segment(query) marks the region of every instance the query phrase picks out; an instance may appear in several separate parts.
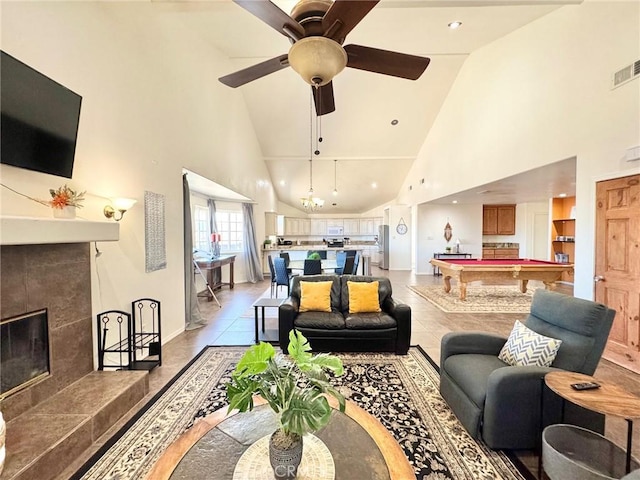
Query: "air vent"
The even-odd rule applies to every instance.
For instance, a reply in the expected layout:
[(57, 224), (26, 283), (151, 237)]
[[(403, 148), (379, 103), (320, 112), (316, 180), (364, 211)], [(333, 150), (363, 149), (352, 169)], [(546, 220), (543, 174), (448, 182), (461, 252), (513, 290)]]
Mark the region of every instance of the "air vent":
[(619, 70), (613, 74), (612, 90), (636, 78), (640, 77), (640, 60), (638, 60), (633, 63)]

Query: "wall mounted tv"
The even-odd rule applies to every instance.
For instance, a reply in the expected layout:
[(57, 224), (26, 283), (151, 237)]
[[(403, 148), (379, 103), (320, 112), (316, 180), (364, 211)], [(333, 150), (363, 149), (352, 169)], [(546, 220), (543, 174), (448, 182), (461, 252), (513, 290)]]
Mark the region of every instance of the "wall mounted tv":
[(73, 167), (82, 97), (1, 50), (0, 65), (0, 163), (64, 177), (71, 178)]

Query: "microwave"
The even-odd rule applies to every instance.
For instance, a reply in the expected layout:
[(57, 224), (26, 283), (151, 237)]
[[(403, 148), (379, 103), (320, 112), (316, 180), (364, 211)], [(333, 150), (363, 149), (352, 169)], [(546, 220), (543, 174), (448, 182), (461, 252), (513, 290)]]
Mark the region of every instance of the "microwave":
[(343, 227), (339, 226), (328, 226), (327, 229), (327, 235), (331, 236), (335, 235), (336, 236), (341, 236), (343, 233)]

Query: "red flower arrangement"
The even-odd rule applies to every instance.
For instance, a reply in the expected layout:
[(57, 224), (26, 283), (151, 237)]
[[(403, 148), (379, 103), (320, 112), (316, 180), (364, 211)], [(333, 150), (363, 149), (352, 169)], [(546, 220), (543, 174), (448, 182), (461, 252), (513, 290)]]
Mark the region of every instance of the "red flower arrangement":
[(77, 192), (69, 187), (65, 184), (57, 189), (49, 189), (52, 199), (49, 203), (52, 208), (62, 209), (67, 206), (73, 206), (78, 208), (82, 207), (81, 203), (84, 199), (85, 192)]

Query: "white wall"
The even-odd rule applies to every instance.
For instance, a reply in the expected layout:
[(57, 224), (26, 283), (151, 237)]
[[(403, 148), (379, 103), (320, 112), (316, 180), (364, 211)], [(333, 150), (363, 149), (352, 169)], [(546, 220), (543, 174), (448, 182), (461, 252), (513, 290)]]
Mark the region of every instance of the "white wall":
[[(163, 341), (183, 331), (184, 313), (182, 215), (182, 167), (187, 168), (259, 202), (254, 206), (258, 239), (264, 238), (264, 211), (276, 210), (276, 197), (240, 92), (225, 87), (217, 81), (217, 77), (233, 69), (223, 56), (179, 25), (170, 23), (153, 3), (129, 2), (2, 2), (2, 49), (83, 96), (74, 174), (71, 181), (4, 165), (0, 166), (1, 182), (31, 197), (48, 199), (48, 189), (67, 183), (89, 193), (80, 216), (93, 220), (103, 220), (102, 207), (107, 203), (104, 197), (121, 196), (137, 198), (139, 203), (127, 213), (120, 225), (120, 241), (98, 244), (103, 253), (93, 264), (93, 313), (108, 309), (129, 309), (131, 300), (144, 296), (161, 300), (163, 313)], [(146, 190), (164, 195), (166, 200), (166, 229), (167, 269), (145, 274), (143, 197)], [(2, 215), (52, 216), (48, 208), (2, 189), (0, 211)]]
[[(388, 218), (389, 232), (389, 270), (412, 270), (412, 240), (414, 228), (412, 220), (412, 211), (411, 207), (402, 205), (392, 206), (385, 209), (384, 214), (384, 218)], [(408, 229), (407, 233), (403, 235), (397, 234), (396, 227), (402, 221), (407, 225)]]
[[(473, 53), (464, 64), (401, 190), (398, 202), (416, 205), (563, 159), (577, 156), (576, 276), (575, 295), (585, 298), (593, 298), (595, 207), (594, 181), (613, 172), (627, 175), (638, 171), (637, 163), (625, 162), (623, 158), (627, 148), (640, 144), (640, 81), (635, 80), (614, 90), (610, 89), (611, 73), (640, 58), (640, 1), (587, 1), (579, 5), (565, 6)], [(425, 188), (407, 190), (414, 178), (426, 178)]]
[[(416, 246), (416, 260), (414, 269), (417, 274), (433, 274), (433, 269), (429, 262), (435, 253), (442, 253), (448, 245), (454, 249), (456, 239), (460, 239), (462, 253), (471, 253), (474, 258), (482, 258), (482, 205), (454, 205), (422, 204), (417, 207), (417, 229), (418, 242)], [(452, 239), (448, 244), (444, 237), (444, 229), (448, 221), (452, 228)]]

